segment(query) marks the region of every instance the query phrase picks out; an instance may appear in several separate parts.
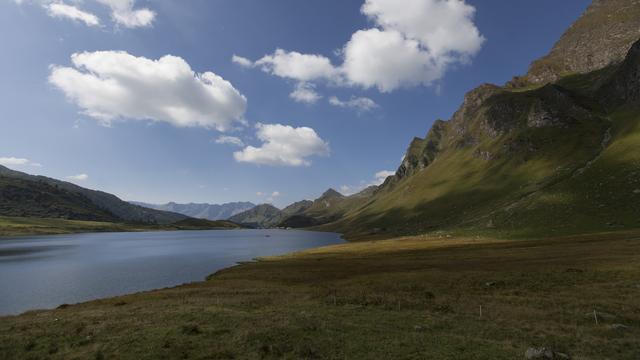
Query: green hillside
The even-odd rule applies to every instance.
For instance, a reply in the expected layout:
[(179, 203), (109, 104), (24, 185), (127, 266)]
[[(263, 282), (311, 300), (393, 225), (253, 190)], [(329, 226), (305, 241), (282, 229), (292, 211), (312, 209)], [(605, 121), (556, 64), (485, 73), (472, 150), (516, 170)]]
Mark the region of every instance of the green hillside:
[(369, 237), (404, 235), (438, 231), (522, 237), (567, 234), (640, 227), (640, 184), (638, 180), (640, 166), (640, 109), (638, 84), (640, 79), (640, 44), (636, 43), (629, 52), (624, 62), (588, 73), (565, 76), (556, 82), (532, 88), (516, 88), (484, 85), (467, 94), (463, 105), (450, 121), (436, 123), (425, 139), (418, 138), (413, 141), (396, 175), (388, 180), (365, 206), (351, 208), (341, 219), (319, 228), (343, 232), (353, 239)]
[(0, 166), (0, 216), (47, 218), (57, 218), (75, 220), (79, 220), (152, 224), (170, 224), (187, 218), (187, 216), (175, 213), (150, 209), (128, 203), (111, 194), (83, 188), (74, 184), (42, 176), (36, 176), (16, 171)]

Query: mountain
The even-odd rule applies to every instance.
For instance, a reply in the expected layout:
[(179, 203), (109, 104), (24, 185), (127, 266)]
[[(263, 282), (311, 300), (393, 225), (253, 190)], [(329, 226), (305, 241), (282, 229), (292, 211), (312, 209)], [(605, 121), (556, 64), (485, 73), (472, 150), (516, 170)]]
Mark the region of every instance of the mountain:
[(182, 214), (194, 218), (212, 220), (225, 220), (233, 216), (253, 208), (257, 205), (249, 202), (236, 202), (217, 205), (219, 204), (198, 204), (194, 203), (184, 204), (179, 204), (172, 202), (160, 205), (137, 202), (130, 202), (133, 204), (148, 208)]
[(521, 237), (582, 233), (640, 227), (640, 57), (640, 6), (636, 0), (596, 0), (562, 37), (547, 56), (533, 63), (529, 72), (503, 86), (484, 84), (466, 94), (463, 104), (449, 121), (437, 120), (424, 138), (414, 138), (395, 175), (389, 178), (364, 202), (349, 207), (335, 220), (317, 228), (341, 232), (351, 239), (407, 235), (443, 230), (474, 234), (486, 232)]
[(306, 200), (305, 207), (293, 214), (284, 214), (282, 222), (277, 226), (288, 228), (302, 228), (321, 225), (333, 222), (341, 218), (352, 209), (358, 208), (365, 204), (377, 190), (378, 186), (371, 186), (354, 195), (349, 196), (345, 196), (333, 189), (329, 189), (313, 202)]
[(36, 176), (16, 171), (0, 166), (0, 215), (5, 216), (59, 218), (81, 220), (159, 224), (170, 224), (187, 218), (185, 215), (149, 209), (131, 204), (121, 200), (115, 196), (104, 192), (86, 189), (70, 183), (41, 176)]
[(249, 227), (258, 228), (268, 228), (276, 226), (282, 219), (282, 211), (270, 204), (261, 204), (249, 210), (236, 215), (228, 219), (229, 221)]
[(527, 74), (523, 77), (516, 77), (510, 85), (542, 84), (557, 81), (563, 76), (570, 74), (584, 74), (613, 65), (618, 64), (624, 60), (631, 45), (640, 38), (640, 6), (636, 0), (594, 0), (585, 12), (562, 36), (552, 49), (549, 54), (533, 62)]

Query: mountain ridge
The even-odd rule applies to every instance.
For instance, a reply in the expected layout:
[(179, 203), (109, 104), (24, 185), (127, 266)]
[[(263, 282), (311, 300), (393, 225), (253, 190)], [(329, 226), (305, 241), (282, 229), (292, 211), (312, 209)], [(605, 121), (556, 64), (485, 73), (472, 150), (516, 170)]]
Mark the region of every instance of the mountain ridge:
[(235, 215), (254, 208), (256, 205), (250, 202), (233, 202), (221, 204), (197, 203), (189, 203), (183, 204), (172, 202), (164, 204), (152, 204), (141, 202), (130, 202), (133, 204), (157, 210), (167, 211), (182, 214), (190, 217), (211, 220), (225, 220)]
[[(387, 179), (366, 204), (349, 208), (337, 220), (313, 228), (345, 233), (351, 239), (398, 236), (445, 230), (478, 233), (490, 232), (521, 236), (551, 235), (584, 231), (604, 231), (616, 226), (639, 226), (640, 210), (631, 201), (640, 193), (640, 187), (633, 182), (634, 152), (613, 159), (611, 153), (640, 144), (635, 119), (640, 118), (640, 27), (628, 26), (639, 21), (640, 16), (625, 23), (618, 42), (594, 41), (566, 56), (571, 71), (552, 71), (534, 81), (512, 82), (503, 87), (491, 84), (483, 84), (467, 93), (461, 106), (448, 121), (436, 120), (424, 138), (414, 137), (396, 174)], [(595, 33), (604, 28), (621, 28), (609, 14), (615, 6), (632, 9), (631, 13), (640, 15), (640, 6), (637, 0), (616, 0), (610, 3), (595, 1), (555, 46), (551, 53), (533, 64), (546, 61), (575, 40), (601, 36)], [(603, 45), (610, 49), (600, 60), (582, 64), (573, 59), (592, 53)], [(593, 34), (586, 33), (593, 18), (609, 22), (593, 27)], [(625, 180), (612, 189), (609, 174), (617, 174), (615, 178)], [(623, 188), (632, 197), (616, 196)], [(528, 77), (537, 72), (534, 64)]]
[(71, 183), (43, 176), (32, 175), (0, 166), (0, 215), (8, 216), (61, 218), (74, 220), (121, 221), (135, 223), (158, 224), (168, 224), (187, 219), (184, 215), (150, 209), (130, 204), (109, 193), (87, 189)]

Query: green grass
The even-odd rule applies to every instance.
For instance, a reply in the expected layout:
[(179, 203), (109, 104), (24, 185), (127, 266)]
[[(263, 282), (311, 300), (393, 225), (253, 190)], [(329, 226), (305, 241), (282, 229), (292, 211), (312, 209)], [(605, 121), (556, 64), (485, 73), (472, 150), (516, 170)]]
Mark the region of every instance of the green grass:
[(159, 225), (129, 224), (105, 222), (85, 221), (45, 218), (5, 217), (0, 217), (0, 237), (30, 235), (59, 234), (90, 232), (118, 232), (141, 231), (184, 230), (230, 229), (238, 228), (239, 226), (230, 222), (224, 221), (211, 221), (196, 219), (187, 219), (171, 225)]
[[(20, 316), (0, 318), (0, 359), (317, 359), (520, 359), (530, 346), (547, 346), (578, 359), (636, 359), (640, 353), (640, 303), (640, 234), (631, 232), (618, 233), (529, 241), (509, 241), (475, 238), (415, 237), (373, 242), (351, 243), (248, 263), (219, 272), (206, 281), (179, 287), (64, 307), (53, 311), (33, 311)], [(628, 331), (615, 330), (610, 326), (618, 323), (630, 326)], [(592, 316), (594, 310), (601, 314), (597, 325)]]

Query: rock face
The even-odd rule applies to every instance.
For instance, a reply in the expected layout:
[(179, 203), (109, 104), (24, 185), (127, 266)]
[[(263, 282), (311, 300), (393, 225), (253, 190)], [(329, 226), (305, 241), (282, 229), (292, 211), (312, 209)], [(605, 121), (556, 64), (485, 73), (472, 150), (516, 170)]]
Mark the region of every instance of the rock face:
[(637, 41), (629, 51), (625, 60), (620, 67), (616, 71), (612, 78), (602, 89), (598, 94), (600, 98), (604, 99), (605, 105), (609, 107), (613, 107), (625, 103), (636, 103), (640, 102), (640, 41)]
[(538, 84), (552, 82), (558, 80), (561, 75), (571, 73), (586, 73), (622, 62), (632, 44), (640, 38), (640, 0), (594, 0), (585, 12), (563, 35), (548, 55), (532, 63), (528, 74), (522, 78), (515, 79), (510, 85), (514, 87), (524, 84)]

